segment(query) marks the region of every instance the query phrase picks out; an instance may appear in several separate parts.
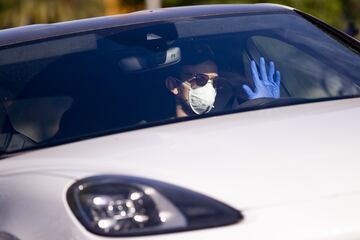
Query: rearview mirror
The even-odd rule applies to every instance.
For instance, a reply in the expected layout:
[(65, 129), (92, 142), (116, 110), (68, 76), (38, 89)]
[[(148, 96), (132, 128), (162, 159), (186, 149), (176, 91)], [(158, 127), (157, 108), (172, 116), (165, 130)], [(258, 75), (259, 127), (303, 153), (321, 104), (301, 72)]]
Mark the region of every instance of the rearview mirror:
[(165, 67), (175, 64), (181, 61), (181, 51), (179, 47), (175, 47), (165, 50), (167, 51), (154, 52), (147, 49), (136, 49), (133, 54), (129, 53), (118, 61), (119, 66), (123, 71), (128, 72), (143, 71), (147, 71)]

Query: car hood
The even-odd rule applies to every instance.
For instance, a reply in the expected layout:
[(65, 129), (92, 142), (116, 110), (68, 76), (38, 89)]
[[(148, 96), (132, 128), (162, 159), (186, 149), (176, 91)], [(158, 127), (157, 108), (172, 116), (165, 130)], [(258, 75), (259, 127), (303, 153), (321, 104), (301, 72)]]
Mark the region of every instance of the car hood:
[(317, 198), (324, 198), (360, 192), (360, 164), (358, 152), (360, 140), (360, 99), (341, 100), (274, 108), (233, 114), (171, 124), (105, 136), (21, 154), (0, 161), (0, 176), (33, 173), (61, 176), (76, 179), (92, 175), (107, 174), (121, 174), (155, 179), (182, 186), (218, 199), (240, 209), (246, 209), (307, 200)]

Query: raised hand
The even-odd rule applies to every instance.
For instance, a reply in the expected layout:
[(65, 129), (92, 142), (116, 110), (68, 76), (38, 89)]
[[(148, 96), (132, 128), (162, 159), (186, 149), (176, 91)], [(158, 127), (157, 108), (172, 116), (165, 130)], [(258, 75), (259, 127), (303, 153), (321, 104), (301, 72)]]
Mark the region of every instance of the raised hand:
[(243, 89), (247, 94), (249, 99), (264, 98), (264, 97), (269, 98), (280, 98), (280, 72), (278, 71), (275, 72), (275, 68), (274, 63), (270, 60), (268, 73), (267, 75), (265, 61), (262, 56), (260, 59), (260, 77), (257, 69), (255, 61), (252, 60), (250, 65), (251, 65), (252, 78), (254, 83), (255, 88), (254, 91), (247, 85), (243, 85)]

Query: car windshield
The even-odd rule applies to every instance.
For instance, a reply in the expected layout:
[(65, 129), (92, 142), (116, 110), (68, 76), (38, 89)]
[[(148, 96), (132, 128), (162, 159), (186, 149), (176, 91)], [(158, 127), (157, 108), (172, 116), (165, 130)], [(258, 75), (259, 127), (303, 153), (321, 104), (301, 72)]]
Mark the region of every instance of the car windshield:
[(193, 119), (266, 106), (276, 107), (285, 103), (290, 104), (308, 100), (314, 101), (339, 97), (358, 96), (360, 92), (360, 57), (357, 51), (309, 22), (296, 13), (277, 13), (236, 14), (176, 19), (97, 30), (6, 46), (0, 49), (0, 151), (12, 152), (62, 143), (122, 131), (172, 122), (182, 119)]

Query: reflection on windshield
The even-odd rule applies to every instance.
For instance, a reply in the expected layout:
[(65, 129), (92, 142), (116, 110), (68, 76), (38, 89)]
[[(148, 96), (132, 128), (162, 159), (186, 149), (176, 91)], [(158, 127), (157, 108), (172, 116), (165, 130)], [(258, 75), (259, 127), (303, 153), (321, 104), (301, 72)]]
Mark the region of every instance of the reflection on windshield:
[(2, 103), (0, 110), (0, 129), (1, 150), (9, 152), (97, 135), (102, 133), (143, 126), (154, 123), (186, 117), (192, 118), (208, 114), (220, 114), (241, 109), (256, 109), (266, 106), (272, 107), (299, 102), (360, 95), (359, 81), (360, 56), (352, 50), (295, 14), (256, 14), (244, 16), (212, 17), (200, 19), (185, 19), (158, 24), (145, 25), (126, 30), (119, 28), (95, 31), (93, 33), (38, 42), (0, 50), (0, 78)]

